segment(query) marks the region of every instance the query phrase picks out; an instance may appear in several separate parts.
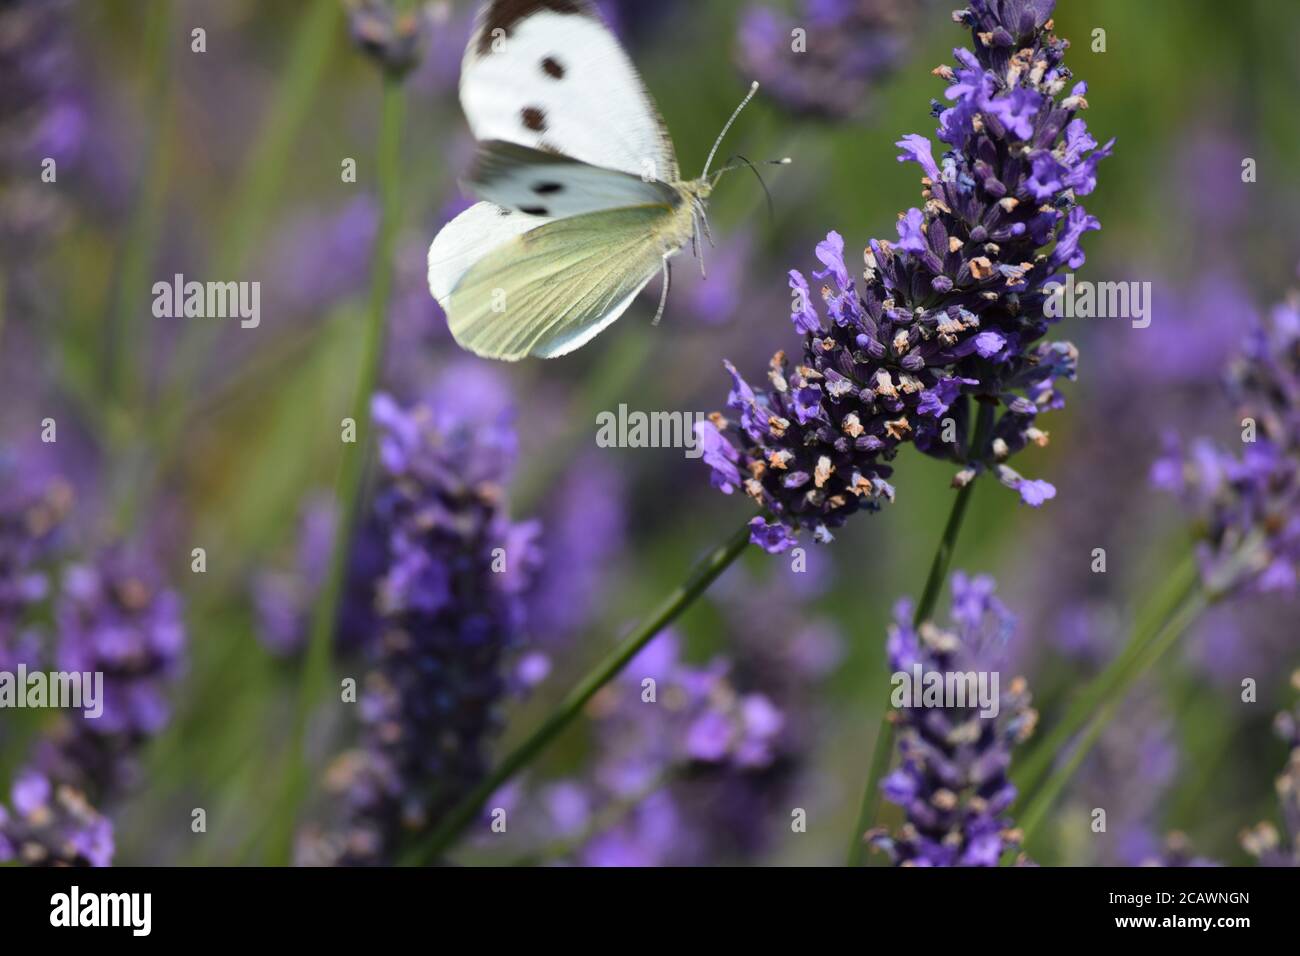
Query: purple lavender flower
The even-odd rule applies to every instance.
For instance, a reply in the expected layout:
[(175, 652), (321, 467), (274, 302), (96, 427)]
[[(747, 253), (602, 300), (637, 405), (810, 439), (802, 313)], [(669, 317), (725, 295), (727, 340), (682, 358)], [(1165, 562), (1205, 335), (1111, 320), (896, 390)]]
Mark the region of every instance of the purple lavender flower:
[[(548, 812), (547, 828), (538, 838), (573, 842), (567, 855), (585, 866), (697, 865), (753, 856), (766, 846), (772, 811), (785, 791), (794, 754), (786, 712), (756, 684), (745, 692), (728, 662), (718, 657), (701, 666), (683, 662), (675, 633), (661, 634), (630, 663), (617, 682), (604, 689), (591, 704), (599, 744), (590, 778), (564, 780), (542, 787), (539, 798)], [(654, 680), (654, 699), (647, 700), (646, 680)]]
[(1083, 764), (1070, 794), (1084, 816), (1097, 806), (1106, 810), (1107, 832), (1091, 841), (1092, 864), (1109, 866), (1172, 865), (1182, 857), (1175, 850), (1176, 843), (1159, 837), (1159, 814), (1167, 804), (1179, 767), (1179, 752), (1173, 726), (1165, 714), (1155, 693), (1138, 693), (1126, 700), (1117, 719), (1109, 726)]
[[(1180, 831), (1170, 831), (1162, 841), (1149, 840), (1145, 841), (1136, 836), (1131, 836), (1129, 844), (1129, 853), (1138, 865), (1146, 867), (1182, 868), (1216, 867), (1222, 865), (1215, 860), (1197, 855), (1188, 836)], [(1140, 853), (1137, 848), (1145, 842), (1149, 842), (1148, 848)]]
[(621, 552), (627, 534), (623, 476), (603, 458), (589, 454), (576, 459), (542, 518), (545, 526), (547, 559), (529, 593), (528, 618), (531, 630), (549, 645), (574, 637), (589, 620), (598, 603), (613, 563)]
[(476, 782), (486, 770), (489, 745), (498, 727), (497, 709), (508, 686), (507, 655), (517, 644), (523, 617), (522, 595), (538, 559), (535, 525), (512, 525), (506, 517), (502, 488), (513, 459), (515, 439), (507, 418), (483, 423), (479, 395), (460, 379), (448, 383), (460, 400), (404, 408), (386, 394), (374, 397), (373, 414), (379, 434), (379, 480), (370, 517), (371, 530), (384, 544), (383, 569), (373, 585), (377, 628), (370, 641), (371, 666), (360, 702), (364, 747), (345, 756), (334, 769), (335, 784), (346, 791), (349, 827), (334, 843), (308, 851), (316, 858), (345, 863), (391, 862), (406, 829), (425, 827)]
[(369, 274), (373, 241), (378, 225), (378, 212), (373, 197), (363, 194), (352, 199), (337, 210), (326, 212), (312, 210), (294, 218), (276, 240), (271, 254), (276, 263), (274, 273), (284, 277), (273, 287), (281, 309), (318, 318), (318, 313), (340, 300), (363, 289)]
[(48, 555), (57, 531), (68, 513), (72, 496), (71, 486), (61, 480), (50, 481), (41, 488), (32, 487), (16, 462), (10, 462), (0, 450), (0, 669), (12, 669), (19, 661), (33, 663), (37, 652), (38, 636), (29, 619), (32, 609), (47, 598), (51, 590), (49, 578), (41, 563)]
[[(1263, 822), (1241, 834), (1241, 844), (1263, 866), (1300, 866), (1300, 704), (1291, 711), (1279, 713), (1275, 722), (1276, 733), (1289, 747), (1287, 762), (1275, 785), (1279, 803), (1284, 835), (1271, 823)], [(1300, 671), (1296, 671), (1291, 680), (1293, 687), (1300, 691)]]
[[(881, 782), (884, 797), (903, 808), (907, 821), (893, 837), (878, 829), (865, 836), (899, 865), (948, 866), (996, 866), (1004, 852), (1017, 846), (1019, 837), (1004, 814), (1017, 794), (1007, 775), (1013, 747), (1031, 735), (1037, 718), (1023, 678), (1016, 678), (1001, 688), (997, 715), (983, 716), (978, 702), (968, 701), (966, 706), (926, 706), (915, 697), (895, 710), (901, 766)], [(916, 674), (997, 673), (1016, 622), (994, 593), (994, 582), (988, 577), (968, 578), (959, 572), (952, 576), (951, 624), (944, 628), (929, 620), (913, 628), (911, 601), (899, 601), (887, 643), (891, 669), (911, 679)]]
[(11, 795), (12, 812), (0, 804), (0, 864), (13, 861), (32, 866), (109, 866), (114, 850), (112, 825), (92, 807), (80, 792), (65, 784), (55, 784), (39, 773), (24, 770), (15, 781)]
[(68, 2), (36, 2), (25, 0), (0, 5), (0, 246), (9, 265), (30, 259), (32, 251), (61, 228), (68, 218), (65, 202), (32, 172), (48, 157), (64, 168), (76, 160), (85, 141), (86, 113), (69, 82), (76, 60), (67, 36)]
[[(823, 541), (853, 513), (892, 499), (889, 462), (909, 440), (924, 453), (963, 465), (953, 482), (960, 487), (987, 469), (1034, 507), (1056, 495), (1051, 484), (1025, 478), (1005, 462), (1028, 444), (1043, 445), (1049, 436), (1037, 426), (1037, 415), (1064, 405), (1056, 383), (1074, 377), (1077, 353), (1070, 343), (1041, 341), (1054, 319), (1046, 315), (1046, 284), (1083, 263), (1080, 238), (1100, 225), (1076, 201), (1095, 187), (1095, 167), (1112, 147), (1097, 148), (1078, 113), (1086, 107), (1084, 83), (1075, 84), (1062, 99), (1070, 74), (1061, 63), (1066, 45), (1044, 26), (1051, 2), (997, 5), (981, 0), (956, 16), (973, 28), (977, 51), (957, 50), (958, 67), (940, 67), (952, 107), (935, 106), (946, 151), (937, 163), (929, 140), (913, 134), (900, 141), (901, 159), (922, 166), (925, 206), (900, 216), (898, 244), (872, 240), (864, 254), (865, 270), (859, 282), (844, 259), (845, 241), (834, 231), (817, 247), (825, 315), (812, 307), (809, 282), (798, 270), (790, 273), (796, 330), (804, 335), (802, 362), (792, 369), (781, 351), (770, 362), (768, 388), (758, 393), (728, 364), (733, 383), (727, 405), (739, 418), (732, 455), (702, 433), (716, 486), (729, 493), (738, 483), (771, 518), (754, 518), (753, 541), (773, 552), (790, 547), (799, 528), (808, 528)], [(974, 398), (990, 428), (977, 429), (967, 396)], [(718, 415), (700, 430), (730, 428)]]
[(785, 16), (764, 5), (751, 6), (743, 15), (738, 34), (737, 61), (746, 78), (758, 80), (772, 99), (794, 114), (834, 118), (860, 117), (867, 110), (873, 88), (899, 67), (909, 47), (904, 31), (909, 4), (898, 0), (804, 0), (798, 15)]
[(1237, 453), (1204, 436), (1186, 444), (1175, 434), (1166, 435), (1166, 452), (1152, 467), (1151, 478), (1156, 486), (1177, 494), (1200, 525), (1198, 551), (1204, 580), (1213, 590), (1295, 591), (1300, 560), (1300, 299), (1294, 299), (1279, 306), (1247, 336), (1242, 355), (1228, 368), (1228, 391), (1238, 410), (1243, 445)]
[(425, 5), (426, 25), (426, 49), (410, 79), (411, 86), (425, 93), (444, 94), (455, 91), (459, 80), (461, 61), (473, 28), (476, 12), (472, 7), (460, 8), (445, 0)]
[(405, 10), (392, 0), (346, 0), (350, 33), (353, 41), (362, 52), (377, 63), (386, 73), (396, 76), (403, 76), (417, 66), (423, 54), (431, 28), (437, 24), (424, 9)]
[(306, 641), (310, 613), (327, 573), (327, 563), (334, 536), (335, 510), (332, 501), (323, 495), (309, 499), (303, 506), (299, 520), (299, 536), (296, 561), (291, 571), (269, 570), (259, 572), (250, 586), (259, 624), (258, 636), (271, 652), (280, 657), (299, 652)]
[(93, 563), (73, 565), (65, 569), (55, 617), (60, 637), (56, 655), (58, 670), (103, 673), (102, 715), (93, 719), (80, 715), (63, 723), (45, 743), (35, 763), (57, 780), (76, 784), (102, 802), (117, 796), (133, 785), (138, 771), (135, 760), (141, 746), (164, 729), (170, 718), (170, 686), (182, 671), (186, 634), (179, 595), (165, 586), (153, 563), (119, 546), (105, 551)]

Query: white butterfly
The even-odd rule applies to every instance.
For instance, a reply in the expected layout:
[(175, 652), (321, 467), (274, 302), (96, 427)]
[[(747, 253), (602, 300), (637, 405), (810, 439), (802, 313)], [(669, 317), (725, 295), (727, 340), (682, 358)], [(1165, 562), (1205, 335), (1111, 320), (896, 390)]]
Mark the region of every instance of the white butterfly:
[[(444, 227), (429, 247), (428, 275), (431, 292), (447, 314), (452, 335), (462, 347), (481, 356), (512, 361), (530, 355), (551, 358), (575, 351), (620, 317), (655, 274), (664, 273), (664, 288), (655, 322), (663, 312), (669, 281), (668, 260), (707, 229), (705, 204), (721, 171), (710, 178), (707, 171), (719, 146), (715, 143), (701, 178), (683, 182), (667, 129), (633, 64), (587, 0), (492, 0), (482, 10), (462, 63), (460, 101), (481, 150), (469, 183), (481, 200)], [(756, 83), (723, 129), (724, 134), (757, 89)]]

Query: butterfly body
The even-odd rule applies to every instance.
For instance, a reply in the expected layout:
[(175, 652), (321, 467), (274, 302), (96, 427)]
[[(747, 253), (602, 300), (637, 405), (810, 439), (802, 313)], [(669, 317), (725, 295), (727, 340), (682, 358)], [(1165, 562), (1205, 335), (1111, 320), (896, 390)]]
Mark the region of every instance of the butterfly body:
[(617, 319), (655, 276), (668, 277), (668, 260), (707, 230), (705, 216), (712, 178), (682, 179), (669, 133), (632, 63), (587, 0), (493, 0), (484, 7), (462, 63), (461, 101), (480, 148), (468, 185), (481, 200), (444, 227), (429, 249), (429, 288), (446, 313), (451, 332), (460, 346), (485, 357), (513, 361), (530, 355), (551, 358), (576, 350)]

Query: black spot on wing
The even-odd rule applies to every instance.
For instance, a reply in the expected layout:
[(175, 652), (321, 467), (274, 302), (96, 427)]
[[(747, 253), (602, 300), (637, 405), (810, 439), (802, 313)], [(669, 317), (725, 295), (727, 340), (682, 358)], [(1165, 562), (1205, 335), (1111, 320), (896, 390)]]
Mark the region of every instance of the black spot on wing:
[(548, 195), (558, 193), (563, 191), (565, 187), (561, 183), (547, 181), (549, 182), (540, 182), (535, 184), (531, 187), (533, 192), (538, 195)]
[(557, 80), (563, 78), (566, 72), (565, 67), (553, 56), (548, 56), (541, 61), (541, 69), (547, 76)]
[(493, 0), (486, 9), (478, 39), (477, 51), (480, 56), (486, 56), (493, 51), (493, 43), (501, 35), (496, 32), (501, 30), (508, 39), (514, 28), (519, 22), (540, 11), (548, 11), (560, 14), (594, 16), (594, 12), (587, 0)]
[(528, 215), (537, 216), (545, 216), (549, 215), (547, 207), (541, 206), (528, 206), (526, 207), (520, 207), (520, 211)]
[(524, 126), (528, 129), (535, 132), (544, 132), (547, 128), (545, 111), (539, 107), (525, 107), (521, 112), (521, 118)]

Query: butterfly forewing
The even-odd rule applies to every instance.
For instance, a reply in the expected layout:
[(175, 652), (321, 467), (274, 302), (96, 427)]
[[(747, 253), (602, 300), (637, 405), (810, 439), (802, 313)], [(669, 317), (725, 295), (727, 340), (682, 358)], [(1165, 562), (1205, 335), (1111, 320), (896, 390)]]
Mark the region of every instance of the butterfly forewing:
[(590, 165), (565, 157), (509, 142), (495, 141), (482, 144), (469, 184), (478, 197), (535, 216), (560, 218), (608, 209), (650, 204), (677, 206), (681, 201), (680, 195), (671, 187), (656, 180), (645, 180), (620, 171)]
[(501, 140), (567, 156), (585, 163), (665, 182), (676, 182), (680, 175), (671, 139), (653, 101), (631, 61), (590, 4), (582, 0), (494, 0), (484, 8), (463, 60), (460, 93), (463, 108), (477, 140)]

